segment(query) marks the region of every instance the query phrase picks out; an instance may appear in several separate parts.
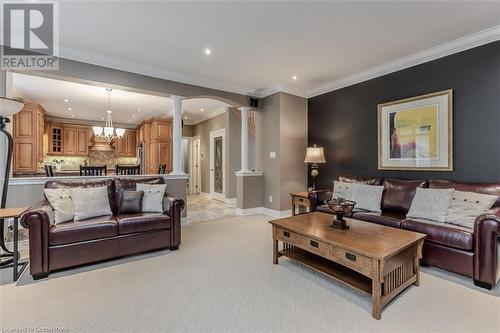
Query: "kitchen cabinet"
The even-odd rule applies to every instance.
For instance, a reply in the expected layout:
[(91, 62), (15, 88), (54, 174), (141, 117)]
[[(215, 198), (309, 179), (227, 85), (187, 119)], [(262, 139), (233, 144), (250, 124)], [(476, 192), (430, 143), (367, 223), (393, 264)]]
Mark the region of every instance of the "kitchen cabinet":
[(33, 103), (25, 103), (23, 109), (13, 116), (13, 137), (14, 141), (13, 152), (13, 174), (28, 174), (37, 172), (39, 163), (43, 162), (43, 146), (44, 124), (44, 115), (45, 111), (41, 105)]
[(137, 130), (137, 142), (145, 145), (146, 149), (146, 159), (145, 157), (146, 165), (145, 170), (149, 173), (157, 173), (160, 164), (166, 164), (167, 173), (172, 170), (172, 119), (157, 118), (153, 118), (140, 124)]
[(89, 152), (90, 136), (90, 128), (82, 125), (66, 124), (61, 124), (48, 122), (48, 154), (51, 155), (78, 156), (87, 156)]
[(137, 147), (136, 130), (126, 129), (124, 136), (120, 139), (115, 139), (115, 147), (116, 157), (136, 157), (137, 153)]

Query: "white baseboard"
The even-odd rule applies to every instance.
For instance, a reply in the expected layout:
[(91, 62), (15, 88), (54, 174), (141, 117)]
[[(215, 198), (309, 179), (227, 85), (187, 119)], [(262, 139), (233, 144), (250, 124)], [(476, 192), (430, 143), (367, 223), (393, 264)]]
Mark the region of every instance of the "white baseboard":
[(282, 211), (274, 210), (264, 207), (257, 207), (253, 208), (250, 208), (246, 209), (236, 208), (236, 214), (239, 215), (248, 215), (263, 214), (268, 216), (280, 218), (283, 217), (287, 217), (292, 215), (292, 211), (290, 210)]
[(225, 198), (225, 203), (230, 204), (236, 204), (237, 202), (237, 198)]
[(206, 192), (200, 192), (200, 196), (208, 198), (212, 198), (211, 194)]

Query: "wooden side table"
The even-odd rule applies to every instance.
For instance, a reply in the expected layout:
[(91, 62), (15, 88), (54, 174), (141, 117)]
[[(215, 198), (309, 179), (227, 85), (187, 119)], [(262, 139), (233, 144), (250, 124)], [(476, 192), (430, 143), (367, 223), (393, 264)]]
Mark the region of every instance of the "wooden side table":
[(292, 210), (292, 214), (293, 216), (297, 215), (296, 212), (296, 207), (298, 207), (299, 213), (300, 214), (307, 213), (310, 208), (310, 202), (308, 198), (309, 192), (305, 191), (301, 192), (294, 192), (290, 193), (291, 199)]
[[(12, 218), (14, 219), (13, 232), (13, 251), (12, 255), (13, 279), (14, 282), (17, 281), (20, 276), (27, 267), (28, 261), (19, 263), (19, 258), (20, 256), (18, 246), (19, 219), (24, 212), (29, 209), (26, 207), (24, 208), (6, 208), (0, 209), (0, 219), (7, 219)], [(3, 266), (2, 268), (11, 267), (9, 266)]]

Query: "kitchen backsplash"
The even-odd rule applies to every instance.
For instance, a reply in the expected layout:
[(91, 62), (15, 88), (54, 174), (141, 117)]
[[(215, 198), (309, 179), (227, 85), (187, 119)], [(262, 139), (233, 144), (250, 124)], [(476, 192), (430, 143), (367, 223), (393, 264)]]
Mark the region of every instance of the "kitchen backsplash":
[[(84, 165), (89, 163), (89, 157), (78, 157), (56, 156), (45, 156), (43, 164), (40, 167), (40, 172), (44, 172), (44, 164), (50, 164), (56, 167), (56, 171), (78, 171), (80, 165)], [(137, 158), (114, 158), (114, 164), (127, 165), (132, 165), (139, 163)]]

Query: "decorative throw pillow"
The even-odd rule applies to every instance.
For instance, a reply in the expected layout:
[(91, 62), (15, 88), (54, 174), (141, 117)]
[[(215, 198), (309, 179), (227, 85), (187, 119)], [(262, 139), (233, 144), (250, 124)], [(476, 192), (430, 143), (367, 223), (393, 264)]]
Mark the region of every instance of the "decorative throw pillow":
[(445, 222), (446, 216), (452, 200), (455, 189), (439, 189), (417, 188), (409, 211), (406, 217), (413, 218), (421, 218), (441, 222)]
[(46, 197), (54, 211), (54, 224), (59, 224), (64, 222), (73, 221), (74, 217), (73, 202), (72, 203), (71, 190), (69, 189), (43, 189)]
[(355, 208), (362, 209), (375, 212), (381, 212), (381, 203), (382, 195), (384, 190), (384, 186), (369, 185), (354, 183), (356, 184), (352, 184), (352, 193), (351, 200), (356, 202)]
[(77, 188), (71, 188), (71, 195), (73, 200), (74, 220), (77, 221), (99, 216), (112, 215), (109, 202), (107, 186), (103, 186), (101, 187)]
[(480, 215), (488, 212), (492, 207), (498, 198), (498, 196), (455, 190), (451, 203), (446, 216), (445, 222), (473, 229), (474, 227), (475, 219)]
[(141, 213), (142, 211), (143, 199), (144, 195), (144, 191), (123, 191), (120, 202), (119, 213), (124, 214), (128, 214)]
[(353, 183), (349, 183), (340, 181), (334, 181), (334, 186), (332, 196), (332, 198), (345, 198), (343, 199), (351, 200), (352, 194), (352, 189)]
[(144, 184), (138, 183), (136, 186), (137, 191), (143, 191), (144, 193), (142, 212), (152, 212), (163, 213), (163, 200), (165, 193), (167, 185), (165, 184)]

